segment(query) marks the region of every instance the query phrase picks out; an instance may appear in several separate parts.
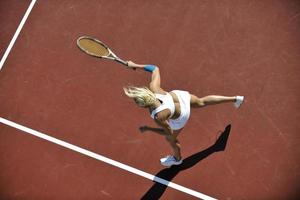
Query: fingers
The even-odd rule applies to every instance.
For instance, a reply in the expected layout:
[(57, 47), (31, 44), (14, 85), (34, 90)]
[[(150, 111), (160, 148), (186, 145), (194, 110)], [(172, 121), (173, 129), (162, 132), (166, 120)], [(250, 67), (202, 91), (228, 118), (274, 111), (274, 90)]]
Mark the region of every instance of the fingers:
[(129, 68), (135, 70), (137, 69), (133, 66), (135, 66), (135, 63), (131, 61), (127, 61), (127, 68)]
[(127, 61), (129, 67), (132, 67), (134, 65), (134, 61), (133, 63), (130, 59), (129, 61)]

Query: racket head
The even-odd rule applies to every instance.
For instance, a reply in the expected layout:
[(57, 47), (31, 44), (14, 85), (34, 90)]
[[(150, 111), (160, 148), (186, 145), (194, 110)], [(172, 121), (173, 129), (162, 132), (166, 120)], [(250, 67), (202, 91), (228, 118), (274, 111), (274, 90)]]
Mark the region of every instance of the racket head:
[(81, 50), (87, 54), (95, 57), (102, 58), (107, 58), (110, 56), (111, 52), (107, 46), (104, 43), (97, 39), (93, 37), (89, 36), (82, 36), (77, 39), (77, 45), (79, 48)]

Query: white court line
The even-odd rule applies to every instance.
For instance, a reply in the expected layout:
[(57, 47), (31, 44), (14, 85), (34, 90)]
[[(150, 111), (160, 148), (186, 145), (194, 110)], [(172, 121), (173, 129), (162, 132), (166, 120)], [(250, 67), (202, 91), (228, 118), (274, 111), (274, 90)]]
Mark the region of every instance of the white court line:
[(204, 200), (216, 200), (216, 199), (201, 193), (182, 186), (155, 176), (153, 175), (132, 167), (119, 162), (108, 158), (90, 151), (74, 145), (66, 142), (47, 135), (43, 133), (34, 130), (21, 125), (0, 117), (0, 122), (9, 126), (20, 130), (48, 141), (64, 147), (77, 152), (93, 158), (111, 165), (122, 169), (145, 178), (162, 184), (190, 195), (197, 197)]
[(10, 42), (10, 43), (3, 56), (0, 62), (0, 70), (1, 70), (11, 50), (16, 40), (19, 35), (19, 34), (25, 23), (33, 7), (37, 0), (32, 0), (27, 10), (18, 27), (11, 41)]

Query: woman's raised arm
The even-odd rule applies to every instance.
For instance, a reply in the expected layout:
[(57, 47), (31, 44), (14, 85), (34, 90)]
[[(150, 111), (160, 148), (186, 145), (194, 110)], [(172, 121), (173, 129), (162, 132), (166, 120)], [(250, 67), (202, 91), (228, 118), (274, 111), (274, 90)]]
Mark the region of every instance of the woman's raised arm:
[(159, 68), (157, 66), (153, 65), (137, 64), (131, 61), (127, 61), (128, 65), (129, 68), (138, 69), (142, 69), (144, 70), (152, 73), (151, 80), (149, 87), (150, 90), (155, 93), (162, 93), (166, 92), (161, 88), (161, 81)]

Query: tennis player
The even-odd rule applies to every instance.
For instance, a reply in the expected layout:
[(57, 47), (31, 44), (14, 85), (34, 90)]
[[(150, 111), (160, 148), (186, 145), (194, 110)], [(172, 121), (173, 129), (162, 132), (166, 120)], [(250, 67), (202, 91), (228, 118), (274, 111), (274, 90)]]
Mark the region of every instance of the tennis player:
[(151, 130), (159, 134), (164, 136), (171, 146), (173, 150), (173, 154), (161, 159), (160, 160), (161, 164), (168, 167), (175, 165), (179, 165), (183, 162), (181, 155), (181, 147), (177, 137), (186, 124), (190, 116), (190, 107), (199, 108), (209, 105), (213, 105), (221, 103), (232, 102), (236, 108), (240, 107), (244, 100), (244, 96), (227, 96), (211, 95), (200, 98), (195, 95), (191, 94), (187, 91), (175, 90), (168, 92), (161, 88), (161, 80), (159, 68), (154, 65), (147, 65), (137, 64), (131, 61), (128, 61), (128, 68), (135, 69), (141, 69), (151, 73), (151, 81), (149, 87), (134, 87), (132, 86), (124, 87), (124, 91), (126, 95), (134, 100), (139, 107), (147, 108), (151, 114), (151, 116), (160, 128), (150, 128), (145, 127), (141, 128), (141, 131)]

